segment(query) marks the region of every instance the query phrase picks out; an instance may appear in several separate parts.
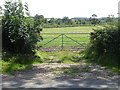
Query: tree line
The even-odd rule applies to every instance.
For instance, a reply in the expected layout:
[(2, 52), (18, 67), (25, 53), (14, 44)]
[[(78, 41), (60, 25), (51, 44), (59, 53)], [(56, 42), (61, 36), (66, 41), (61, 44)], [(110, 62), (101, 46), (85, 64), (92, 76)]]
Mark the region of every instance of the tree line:
[(91, 15), (91, 17), (89, 18), (72, 18), (70, 19), (69, 17), (57, 18), (52, 18), (48, 19), (43, 17), (45, 16), (36, 14), (34, 17), (31, 17), (32, 19), (37, 18), (39, 23), (40, 23), (41, 27), (47, 28), (51, 27), (49, 28), (54, 27), (52, 28), (57, 27), (68, 27), (83, 26), (91, 26), (102, 25), (110, 23), (117, 20), (117, 18), (116, 18), (112, 15), (108, 15), (108, 17), (104, 18), (97, 18), (97, 15), (95, 14)]

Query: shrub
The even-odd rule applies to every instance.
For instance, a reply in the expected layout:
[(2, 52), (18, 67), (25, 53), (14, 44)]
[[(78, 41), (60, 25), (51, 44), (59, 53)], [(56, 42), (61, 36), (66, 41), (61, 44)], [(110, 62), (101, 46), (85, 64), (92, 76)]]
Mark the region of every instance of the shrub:
[[(100, 28), (93, 30), (95, 31), (91, 33), (90, 42), (87, 49), (86, 50), (86, 55), (84, 55), (88, 58), (93, 58), (98, 60), (99, 61), (103, 61), (104, 63), (105, 59), (101, 58), (103, 59), (99, 59), (104, 56), (105, 58), (105, 56), (107, 57), (112, 55), (116, 57), (114, 60), (114, 62), (117, 63), (119, 62), (120, 56), (119, 57), (120, 53), (120, 36), (119, 38), (120, 34), (120, 30), (118, 28), (118, 24), (111, 24), (107, 26), (103, 27), (105, 28)], [(109, 61), (112, 62), (110, 61), (114, 59), (110, 59)]]
[(20, 2), (12, 2), (6, 1), (4, 7), (5, 7), (2, 19), (2, 39), (3, 39), (2, 41), (3, 49), (9, 51), (16, 53), (32, 53), (32, 51), (35, 47), (35, 44), (39, 41), (41, 40), (40, 31), (43, 30), (38, 27), (34, 25), (37, 25), (37, 21), (36, 23), (34, 19), (33, 22), (30, 18), (29, 20), (29, 13), (28, 6), (26, 3), (23, 7), (23, 4)]

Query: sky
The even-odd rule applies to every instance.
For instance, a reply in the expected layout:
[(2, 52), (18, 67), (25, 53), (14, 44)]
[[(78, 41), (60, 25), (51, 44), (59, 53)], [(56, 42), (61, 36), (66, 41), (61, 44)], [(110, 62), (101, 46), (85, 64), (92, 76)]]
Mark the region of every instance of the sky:
[[(110, 14), (115, 15), (116, 18), (118, 16), (117, 12), (118, 14), (118, 3), (120, 0), (22, 0), (23, 3), (26, 2), (28, 3), (28, 5), (31, 16), (35, 16), (36, 14), (43, 15), (44, 15), (45, 18), (53, 18), (51, 17), (58, 18), (62, 18), (66, 16), (70, 18), (77, 17), (89, 17), (87, 18), (91, 17), (92, 14), (96, 14), (99, 17), (106, 17)], [(1, 2), (0, 5), (5, 1), (3, 0), (0, 1)]]

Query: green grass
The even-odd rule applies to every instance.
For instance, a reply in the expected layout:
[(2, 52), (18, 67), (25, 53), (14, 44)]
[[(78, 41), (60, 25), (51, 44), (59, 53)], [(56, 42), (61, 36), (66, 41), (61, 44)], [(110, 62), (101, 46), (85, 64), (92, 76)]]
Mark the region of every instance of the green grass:
[(0, 67), (0, 73), (6, 74), (9, 73), (14, 74), (14, 71), (21, 71), (23, 72), (28, 71), (32, 69), (31, 67), (33, 64), (44, 63), (49, 63), (53, 60), (56, 60), (61, 62), (62, 63), (73, 63), (78, 64), (79, 60), (80, 60), (79, 53), (79, 52), (63, 51), (47, 52), (36, 51), (35, 57), (33, 57), (30, 55), (23, 55), (21, 54), (17, 55), (19, 54), (15, 55), (17, 54), (14, 55), (10, 53), (6, 54), (7, 55), (3, 56), (3, 60), (0, 60), (0, 65), (2, 62), (2, 65)]
[(32, 55), (19, 54), (15, 54), (8, 52), (10, 53), (6, 53), (4, 54), (3, 52), (2, 60), (0, 60), (0, 65), (2, 62), (2, 65), (0, 67), (0, 73), (6, 74), (7, 73), (11, 73), (17, 70), (22, 71), (27, 71), (31, 69), (30, 67), (32, 64), (41, 63), (42, 62), (40, 58), (35, 57)]
[[(20, 71), (24, 72), (28, 71), (32, 69), (30, 66), (33, 64), (35, 63), (33, 63), (29, 64), (31, 63), (27, 64), (21, 64), (13, 62), (6, 62), (2, 60), (1, 59), (0, 63), (2, 63), (0, 70), (0, 73), (5, 74), (14, 74), (14, 71)], [(38, 63), (38, 62), (37, 61), (37, 63)]]
[[(47, 45), (46, 43), (56, 37), (60, 35), (58, 34), (54, 34), (50, 35), (52, 34), (48, 35), (50, 34), (45, 35), (47, 34), (42, 34), (43, 33), (89, 33), (93, 31), (94, 30), (92, 29), (97, 27), (89, 26), (82, 26), (80, 27), (71, 27), (57, 28), (44, 28), (42, 32), (41, 32), (42, 37), (43, 37), (43, 41), (39, 42), (38, 41), (38, 45), (44, 46), (42, 45), (45, 44), (46, 44), (44, 47), (57, 46), (61, 46), (62, 42), (62, 36), (59, 37), (48, 44)], [(64, 35), (63, 37), (64, 45), (63, 43), (64, 46), (79, 45), (79, 44), (78, 43), (80, 43), (83, 45), (86, 45), (89, 41), (89, 34), (66, 34), (67, 36), (73, 39), (78, 42), (77, 43), (70, 39), (68, 38)]]
[(56, 60), (61, 62), (62, 63), (78, 63), (81, 59), (81, 58), (78, 51), (73, 51), (75, 52), (69, 51), (61, 51), (47, 52), (37, 51), (36, 54), (36, 56), (41, 58), (43, 62), (51, 62), (52, 60)]
[(31, 55), (15, 54), (9, 53), (3, 54), (3, 58), (2, 59), (4, 60), (0, 60), (0, 64), (3, 64), (1, 65), (0, 66), (0, 73), (6, 74), (9, 73), (14, 74), (14, 71), (23, 71), (21, 72), (27, 71), (33, 69), (30, 67), (34, 64), (43, 63), (49, 63), (53, 60), (56, 60), (61, 62), (62, 63), (75, 63), (77, 64), (80, 59), (79, 54), (79, 52), (63, 51), (48, 52), (36, 51), (36, 53), (34, 57)]
[(89, 59), (85, 59), (83, 60), (89, 63), (95, 63), (110, 70), (114, 72), (115, 73), (120, 75), (120, 68), (117, 62), (115, 65), (115, 63), (111, 63), (110, 60), (110, 58), (108, 59), (103, 58), (104, 61), (107, 61), (105, 62), (98, 62), (98, 59), (93, 60)]
[(71, 27), (57, 28), (44, 28), (42, 32), (43, 33), (88, 33), (92, 31), (92, 28), (96, 28), (92, 26), (87, 27), (89, 26), (82, 26), (80, 27)]
[(14, 71), (23, 69), (26, 65), (24, 65), (16, 63), (9, 62), (1, 61), (0, 62), (2, 62), (2, 69), (0, 73), (4, 73), (2, 74), (8, 73), (12, 73)]
[(0, 61), (1, 62), (2, 62), (1, 71), (0, 69), (1, 72), (0, 73), (5, 74), (14, 74), (14, 71), (20, 71), (24, 72), (28, 71), (32, 69), (31, 65), (32, 65), (32, 63), (30, 64), (20, 64), (12, 62), (11, 62)]
[(105, 54), (105, 53), (101, 55), (98, 54), (91, 49), (89, 48), (90, 49), (86, 49), (84, 53), (83, 51), (83, 56), (86, 56), (84, 57), (84, 61), (85, 61), (89, 63), (95, 63), (103, 67), (105, 67), (110, 70), (111, 70), (115, 73), (120, 75), (120, 66), (118, 62), (117, 63), (117, 59), (119, 62), (119, 57), (116, 55), (112, 53), (111, 54), (109, 53), (110, 54)]

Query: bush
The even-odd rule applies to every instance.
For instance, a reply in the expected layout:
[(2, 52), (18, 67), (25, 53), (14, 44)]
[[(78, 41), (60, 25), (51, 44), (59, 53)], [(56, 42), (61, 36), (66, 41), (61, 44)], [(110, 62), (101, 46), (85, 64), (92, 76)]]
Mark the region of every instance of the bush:
[(3, 50), (4, 50), (16, 53), (32, 53), (32, 51), (35, 47), (35, 44), (39, 41), (41, 40), (40, 31), (43, 30), (39, 28), (36, 21), (34, 20), (29, 19), (29, 13), (28, 6), (26, 3), (23, 7), (23, 4), (20, 2), (12, 2), (6, 1), (4, 7), (5, 7), (2, 19), (2, 40), (3, 38), (2, 42)]
[[(109, 62), (113, 62), (112, 60), (114, 60), (114, 64), (115, 63), (116, 63), (120, 62), (119, 60), (120, 58), (120, 36), (119, 38), (120, 34), (120, 30), (118, 29), (118, 25), (116, 24), (111, 24), (107, 26), (106, 26), (103, 28), (95, 29), (94, 32), (91, 33), (90, 42), (87, 49), (86, 50), (86, 58), (94, 58), (94, 61), (96, 58), (99, 62), (103, 62), (101, 61), (105, 62), (106, 58), (105, 60), (103, 57), (107, 56), (105, 57), (108, 57), (112, 55), (116, 58), (115, 59), (109, 59), (108, 63)], [(101, 57), (102, 57), (102, 59), (100, 59)]]

